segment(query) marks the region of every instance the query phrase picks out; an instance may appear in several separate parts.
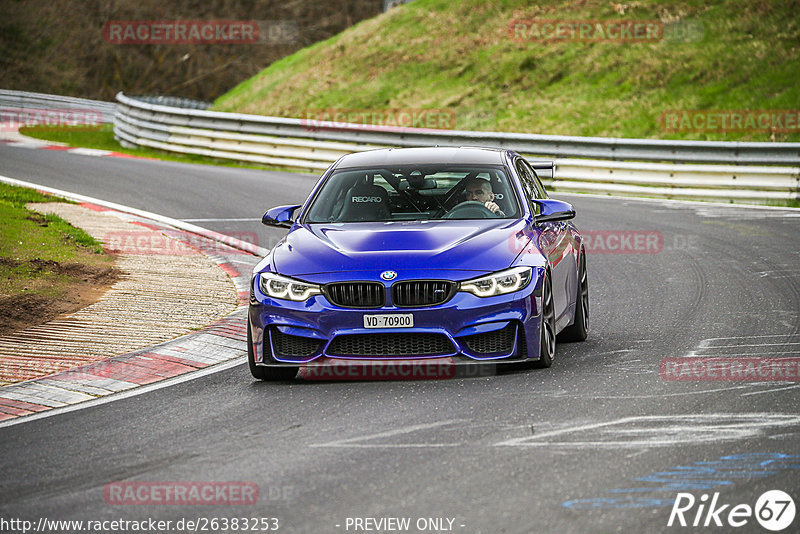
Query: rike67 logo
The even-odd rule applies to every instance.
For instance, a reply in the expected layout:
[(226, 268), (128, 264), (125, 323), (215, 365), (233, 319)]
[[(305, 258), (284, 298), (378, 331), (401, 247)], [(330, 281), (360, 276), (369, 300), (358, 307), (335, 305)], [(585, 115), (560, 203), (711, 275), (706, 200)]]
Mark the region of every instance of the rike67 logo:
[(794, 501), (791, 496), (780, 490), (770, 490), (761, 495), (757, 500), (754, 507), (744, 503), (735, 505), (720, 502), (720, 492), (715, 492), (709, 501), (709, 494), (703, 494), (698, 500), (692, 493), (679, 493), (673, 504), (667, 525), (669, 527), (678, 524), (683, 527), (707, 527), (712, 526), (737, 528), (747, 525), (755, 517), (756, 521), (764, 528), (771, 531), (782, 531), (793, 523), (796, 511)]

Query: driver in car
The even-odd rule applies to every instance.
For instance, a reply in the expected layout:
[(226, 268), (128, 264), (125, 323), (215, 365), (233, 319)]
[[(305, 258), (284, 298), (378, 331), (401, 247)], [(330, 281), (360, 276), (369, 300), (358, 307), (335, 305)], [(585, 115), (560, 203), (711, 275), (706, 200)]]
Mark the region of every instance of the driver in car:
[(483, 178), (473, 178), (466, 183), (465, 190), (465, 202), (471, 201), (475, 201), (483, 203), (485, 207), (501, 218), (505, 217), (504, 213), (494, 201), (495, 196), (489, 181)]

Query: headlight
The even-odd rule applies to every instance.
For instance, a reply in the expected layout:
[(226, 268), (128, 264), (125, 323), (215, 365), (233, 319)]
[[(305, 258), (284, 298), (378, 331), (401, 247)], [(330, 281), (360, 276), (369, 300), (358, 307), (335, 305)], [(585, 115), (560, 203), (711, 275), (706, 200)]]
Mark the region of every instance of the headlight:
[(270, 297), (280, 299), (295, 301), (304, 301), (313, 295), (317, 295), (322, 293), (320, 286), (285, 277), (274, 273), (263, 273), (259, 275), (261, 292)]
[(531, 279), (532, 271), (532, 267), (516, 267), (479, 278), (466, 281), (461, 283), (460, 290), (471, 293), (479, 297), (488, 297), (510, 293), (520, 290), (527, 286)]

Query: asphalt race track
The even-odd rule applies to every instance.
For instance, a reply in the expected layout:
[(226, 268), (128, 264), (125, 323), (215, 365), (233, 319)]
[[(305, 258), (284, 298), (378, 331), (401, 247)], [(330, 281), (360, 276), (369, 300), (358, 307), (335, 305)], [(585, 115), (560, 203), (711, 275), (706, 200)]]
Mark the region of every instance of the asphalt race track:
[[(245, 365), (131, 398), (0, 429), (0, 516), (38, 521), (41, 517), (60, 520), (278, 518), (281, 533), (358, 532), (356, 518), (411, 518), (411, 532), (646, 532), (703, 530), (666, 526), (677, 492), (718, 495), (718, 504), (754, 506), (765, 490), (782, 490), (800, 499), (800, 383), (796, 376), (785, 381), (665, 380), (662, 359), (690, 357), (800, 357), (800, 211), (571, 196), (562, 197), (576, 205), (578, 226), (601, 247), (589, 255), (591, 331), (586, 343), (559, 344), (552, 369), (516, 370), (492, 376), (429, 381), (260, 383), (252, 380)], [(74, 155), (0, 146), (0, 174), (151, 211), (239, 237), (256, 234), (260, 246), (271, 247), (280, 235), (259, 225), (260, 217), (269, 206), (303, 202), (316, 177), (284, 173)], [(238, 481), (258, 485), (259, 501), (250, 505), (109, 505), (104, 486), (117, 482)], [(620, 239), (641, 234), (654, 238), (655, 247), (609, 251)], [(736, 532), (764, 532), (754, 517)], [(684, 515), (691, 525), (698, 505)], [(797, 532), (798, 517), (788, 531)]]

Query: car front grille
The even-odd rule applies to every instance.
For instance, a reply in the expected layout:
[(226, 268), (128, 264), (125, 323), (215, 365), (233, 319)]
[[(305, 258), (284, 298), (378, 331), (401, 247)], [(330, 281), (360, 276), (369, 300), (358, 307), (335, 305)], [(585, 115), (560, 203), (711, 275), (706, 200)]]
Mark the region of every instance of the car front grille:
[(375, 334), (352, 334), (336, 336), (326, 351), (327, 355), (336, 356), (385, 357), (434, 356), (452, 355), (455, 351), (453, 345), (445, 335), (428, 333), (377, 333)]
[(514, 347), (516, 328), (513, 322), (503, 328), (492, 332), (476, 334), (459, 338), (464, 341), (471, 352), (477, 354), (507, 354), (511, 352)]
[(341, 282), (328, 284), (324, 288), (324, 293), (328, 300), (335, 305), (342, 307), (363, 308), (371, 308), (380, 307), (385, 304), (385, 289), (382, 283), (376, 282)]
[(432, 306), (440, 304), (448, 300), (453, 294), (455, 287), (453, 282), (438, 280), (413, 280), (411, 281), (404, 281), (393, 284), (392, 289), (392, 301), (395, 306), (402, 307), (417, 307)]
[(311, 356), (318, 352), (322, 343), (321, 340), (299, 336), (285, 334), (279, 331), (276, 327), (272, 327), (271, 332), (273, 350), (277, 356), (291, 358), (303, 358)]

